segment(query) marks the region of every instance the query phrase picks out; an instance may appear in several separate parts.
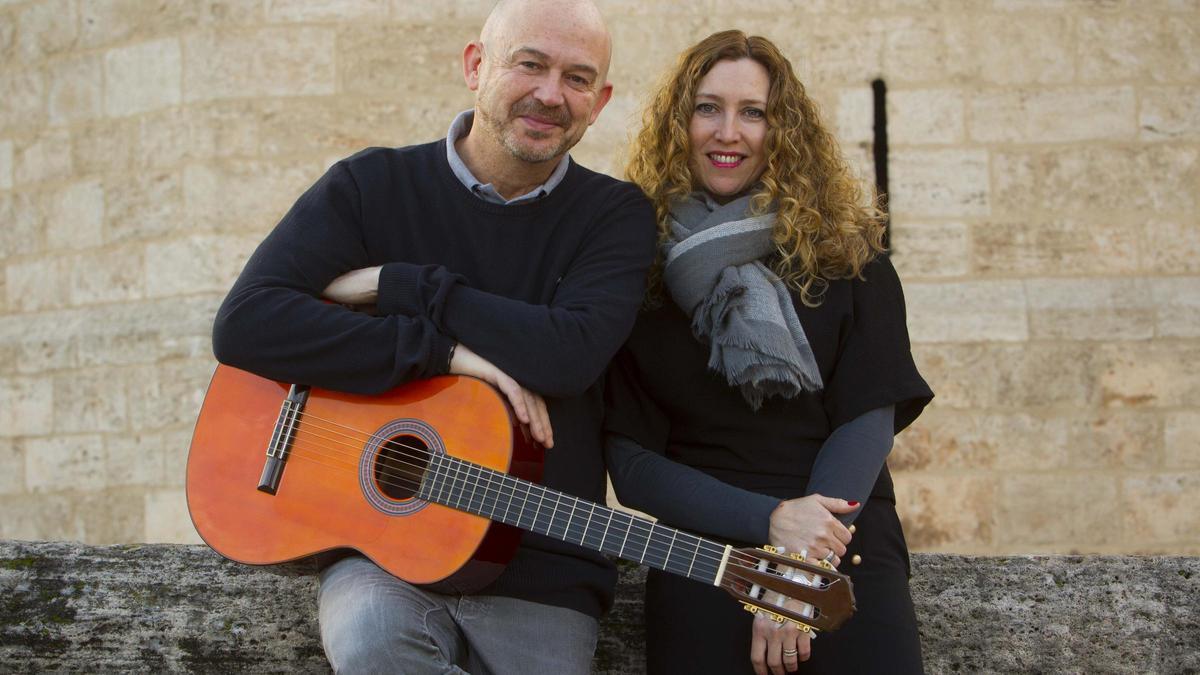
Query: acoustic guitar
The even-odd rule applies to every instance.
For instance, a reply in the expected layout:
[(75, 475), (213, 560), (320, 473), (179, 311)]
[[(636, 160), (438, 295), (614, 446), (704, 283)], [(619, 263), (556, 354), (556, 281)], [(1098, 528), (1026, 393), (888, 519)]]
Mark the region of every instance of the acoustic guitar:
[(196, 425), (187, 465), (187, 498), (192, 521), (203, 540), (218, 553), (234, 561), (251, 564), (277, 564), (337, 548), (354, 548), (400, 579), (444, 591), (470, 592), (496, 579), (517, 548), (522, 529), (726, 589), (751, 612), (764, 612), (777, 622), (791, 621), (804, 630), (831, 630), (842, 624), (854, 611), (853, 583), (826, 563), (816, 563), (770, 548), (734, 548), (539, 485), (542, 450), (525, 432), (498, 391), (478, 379), (449, 375), (407, 384), (382, 395), (362, 396), (275, 382), (223, 364), (215, 372)]

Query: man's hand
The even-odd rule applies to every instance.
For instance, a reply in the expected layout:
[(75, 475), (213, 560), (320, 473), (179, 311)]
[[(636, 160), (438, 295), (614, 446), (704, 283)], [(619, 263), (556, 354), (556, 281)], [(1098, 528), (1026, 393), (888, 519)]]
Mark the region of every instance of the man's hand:
[(547, 449), (553, 448), (553, 434), (545, 401), (541, 396), (526, 389), (497, 367), (473, 352), (460, 342), (455, 349), (450, 365), (450, 373), (474, 376), (495, 386), (507, 397), (519, 420), (527, 425), (533, 437)]
[(377, 300), (381, 266), (357, 269), (346, 273), (334, 279), (322, 292), (323, 297), (339, 304), (348, 305), (368, 305), (375, 304)]

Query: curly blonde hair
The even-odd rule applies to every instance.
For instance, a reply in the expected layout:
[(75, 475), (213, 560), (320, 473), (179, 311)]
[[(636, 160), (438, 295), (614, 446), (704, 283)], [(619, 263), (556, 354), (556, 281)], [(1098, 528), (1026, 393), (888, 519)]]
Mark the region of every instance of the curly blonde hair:
[[(625, 175), (648, 195), (656, 210), (660, 244), (668, 237), (670, 204), (697, 189), (689, 165), (690, 150), (689, 131), (698, 83), (718, 61), (751, 58), (766, 68), (770, 83), (766, 109), (765, 167), (750, 204), (756, 214), (776, 208), (774, 272), (799, 294), (804, 305), (818, 306), (830, 279), (859, 277), (864, 266), (884, 251), (884, 223), (880, 210), (866, 200), (863, 189), (850, 170), (834, 137), (821, 124), (817, 107), (778, 48), (765, 38), (731, 30), (714, 33), (683, 53), (643, 112), (643, 125), (631, 147)], [(648, 300), (655, 305), (662, 292), (661, 255), (650, 272)]]

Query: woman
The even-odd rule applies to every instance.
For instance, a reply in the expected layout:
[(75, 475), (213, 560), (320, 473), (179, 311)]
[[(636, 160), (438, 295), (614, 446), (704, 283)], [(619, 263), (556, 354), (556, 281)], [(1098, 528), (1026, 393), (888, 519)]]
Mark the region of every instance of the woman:
[(920, 650), (908, 582), (908, 555), (894, 505), (892, 484), (884, 463), (894, 434), (911, 423), (933, 396), (911, 359), (900, 284), (882, 246), (883, 226), (877, 211), (864, 203), (861, 191), (786, 58), (766, 39), (729, 31), (714, 34), (685, 52), (648, 108), (626, 172), (655, 203), (660, 228), (660, 255), (651, 278), (647, 307), (610, 370), (607, 453), (617, 498), (674, 526), (753, 545), (770, 544), (833, 563), (853, 579), (859, 611), (841, 628), (813, 642), (798, 629), (751, 616), (721, 590), (651, 570), (646, 589), (648, 664), (650, 673), (782, 673), (803, 668), (805, 672), (921, 672)]

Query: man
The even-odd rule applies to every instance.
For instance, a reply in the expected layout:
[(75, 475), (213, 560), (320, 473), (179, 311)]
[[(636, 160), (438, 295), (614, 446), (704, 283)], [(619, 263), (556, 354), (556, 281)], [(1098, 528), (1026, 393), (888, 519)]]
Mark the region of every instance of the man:
[[(601, 372), (632, 326), (654, 245), (653, 211), (636, 187), (581, 168), (566, 156), (612, 95), (606, 78), (611, 42), (597, 9), (587, 0), (511, 0), (499, 3), (463, 54), (464, 78), (477, 97), (474, 109), (458, 116), (444, 141), (395, 149), (371, 148), (335, 165), (307, 191), (256, 251), (219, 311), (214, 328), (214, 350), (221, 361), (271, 378), (352, 392), (379, 393), (404, 382), (446, 373), (476, 375), (498, 386), (547, 451), (544, 483), (596, 502), (606, 494), (599, 430), (602, 411)], [(403, 583), (358, 554), (327, 562), (321, 574), (320, 621), (325, 654), (338, 672), (589, 673), (599, 617), (611, 602), (616, 571), (602, 555), (529, 533), (500, 578), (476, 596), (443, 595)], [(374, 315), (346, 310), (340, 303), (374, 303)]]

